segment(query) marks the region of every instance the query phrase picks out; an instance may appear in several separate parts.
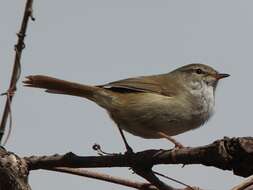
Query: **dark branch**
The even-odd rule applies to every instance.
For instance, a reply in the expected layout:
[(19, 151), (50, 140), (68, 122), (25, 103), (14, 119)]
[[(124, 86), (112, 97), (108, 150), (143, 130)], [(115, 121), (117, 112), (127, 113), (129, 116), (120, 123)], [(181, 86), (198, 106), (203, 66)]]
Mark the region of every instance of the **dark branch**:
[(0, 189), (3, 190), (31, 190), (31, 189), (28, 183), (28, 171), (26, 162), (22, 159), (13, 153), (9, 152), (8, 152), (3, 148), (1, 146), (0, 151)]
[[(213, 166), (222, 169), (231, 170), (238, 175), (245, 176), (252, 175), (253, 168), (252, 164), (253, 158), (253, 138), (249, 137), (243, 137), (241, 138), (226, 138), (216, 141), (209, 145), (193, 148), (187, 148), (176, 150), (148, 150), (134, 154), (120, 155), (122, 154), (103, 156), (95, 156), (83, 157), (70, 153), (64, 155), (42, 156), (43, 157), (36, 156), (24, 158), (22, 159), (14, 154), (1, 149), (0, 156), (0, 167), (1, 177), (0, 181), (6, 186), (5, 182), (10, 181), (10, 177), (7, 179), (3, 177), (8, 176), (12, 176), (16, 175), (12, 180), (17, 180), (25, 184), (25, 187), (30, 188), (27, 183), (28, 170), (44, 169), (62, 172), (67, 172), (76, 175), (80, 175), (101, 180), (105, 180), (109, 182), (117, 183), (123, 185), (127, 183), (135, 187), (133, 188), (149, 190), (154, 188), (154, 187), (146, 183), (133, 182), (111, 176), (73, 168), (84, 168), (107, 167), (131, 167), (135, 173), (141, 176), (160, 189), (167, 190), (180, 190), (169, 186), (161, 181), (151, 170), (152, 166), (158, 164), (202, 164), (208, 166)], [(58, 167), (72, 167), (70, 168), (60, 168)], [(194, 188), (188, 187), (188, 190), (193, 189)]]
[(87, 168), (110, 167), (126, 167), (137, 168), (141, 167), (146, 168), (152, 168), (153, 165), (162, 164), (182, 164), (186, 165), (191, 164), (199, 164), (216, 167), (220, 169), (233, 171), (237, 175), (245, 177), (249, 176), (253, 174), (253, 137), (242, 137), (240, 138), (226, 138), (218, 140), (211, 144), (205, 146), (193, 148), (186, 148), (174, 150), (148, 150), (125, 156), (120, 154), (104, 156), (78, 156), (72, 153), (69, 153), (64, 155), (42, 156), (34, 156), (26, 158), (30, 170), (41, 169), (48, 169), (56, 167)]
[(134, 168), (135, 173), (141, 176), (152, 184), (156, 186), (159, 190), (175, 190), (174, 188), (168, 185), (163, 182), (155, 175), (154, 174), (150, 168)]

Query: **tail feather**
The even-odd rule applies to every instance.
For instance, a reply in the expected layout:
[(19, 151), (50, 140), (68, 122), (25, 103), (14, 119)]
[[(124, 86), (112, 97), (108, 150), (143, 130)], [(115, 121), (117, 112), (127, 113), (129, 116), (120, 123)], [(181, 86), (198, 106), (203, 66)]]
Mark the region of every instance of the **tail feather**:
[(85, 85), (71, 82), (55, 78), (41, 75), (30, 75), (32, 76), (27, 76), (25, 81), (23, 81), (24, 85), (25, 86), (39, 88), (46, 89), (46, 92), (51, 93), (64, 94), (76, 96), (83, 97), (90, 99), (92, 99), (96, 91), (101, 89), (98, 87)]

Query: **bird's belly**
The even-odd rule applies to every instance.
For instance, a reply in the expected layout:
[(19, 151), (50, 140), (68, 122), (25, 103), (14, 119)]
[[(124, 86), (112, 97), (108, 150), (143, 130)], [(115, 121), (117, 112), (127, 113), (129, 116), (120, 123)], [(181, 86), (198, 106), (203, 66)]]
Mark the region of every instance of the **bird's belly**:
[(145, 138), (150, 138), (152, 139), (161, 138), (161, 134), (160, 136), (158, 132), (162, 132), (167, 135), (170, 136), (174, 136), (180, 134), (198, 127), (199, 126), (194, 125), (189, 122), (185, 123), (183, 121), (179, 122), (175, 120), (166, 120), (163, 118), (158, 116), (157, 119), (148, 119), (144, 121), (139, 122), (139, 121), (133, 123), (131, 119), (131, 121), (122, 123), (120, 126), (122, 129), (134, 135), (139, 136)]
[(202, 118), (202, 116), (197, 114), (193, 115), (191, 110), (186, 110), (187, 102), (180, 102), (174, 101), (169, 97), (153, 94), (146, 94), (142, 99), (134, 101), (124, 107), (124, 109), (120, 109), (109, 112), (110, 116), (116, 123), (119, 127), (128, 132), (134, 135), (139, 136), (145, 138), (162, 138), (157, 132), (162, 132), (170, 136), (174, 136), (193, 129), (198, 127), (204, 122), (205, 118)]

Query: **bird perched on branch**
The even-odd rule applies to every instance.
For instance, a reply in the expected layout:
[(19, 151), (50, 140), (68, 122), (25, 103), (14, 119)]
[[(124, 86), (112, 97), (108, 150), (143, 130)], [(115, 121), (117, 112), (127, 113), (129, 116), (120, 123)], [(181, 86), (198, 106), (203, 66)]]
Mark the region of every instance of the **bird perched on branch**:
[(35, 75), (27, 76), (24, 82), (25, 86), (47, 89), (46, 92), (60, 94), (64, 94), (82, 97), (90, 100), (107, 110), (112, 120), (114, 120), (118, 127), (125, 144), (127, 151), (132, 151), (126, 140), (122, 130), (126, 131), (134, 135), (149, 139), (165, 138), (174, 143), (178, 149), (184, 146), (171, 137), (199, 127), (207, 121), (213, 113), (215, 101), (215, 91), (219, 80), (229, 76), (229, 74), (220, 73), (208, 65), (200, 64), (191, 64), (179, 68), (171, 72), (163, 74), (130, 78), (113, 82), (107, 84), (95, 86), (75, 83), (47, 76), (39, 75)]

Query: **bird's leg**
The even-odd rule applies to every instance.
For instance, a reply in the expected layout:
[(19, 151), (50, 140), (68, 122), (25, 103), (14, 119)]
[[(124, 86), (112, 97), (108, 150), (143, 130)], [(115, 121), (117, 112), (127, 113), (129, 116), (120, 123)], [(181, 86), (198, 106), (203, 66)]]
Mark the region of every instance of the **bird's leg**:
[(175, 148), (181, 149), (179, 148), (184, 148), (184, 146), (180, 143), (170, 136), (169, 136), (162, 132), (158, 132), (158, 135), (162, 137), (162, 138), (166, 138), (167, 139), (175, 145)]
[(122, 129), (118, 126), (119, 131), (122, 138), (125, 146), (126, 148), (126, 154), (132, 154), (133, 152), (133, 150), (127, 142), (127, 141), (125, 137)]

